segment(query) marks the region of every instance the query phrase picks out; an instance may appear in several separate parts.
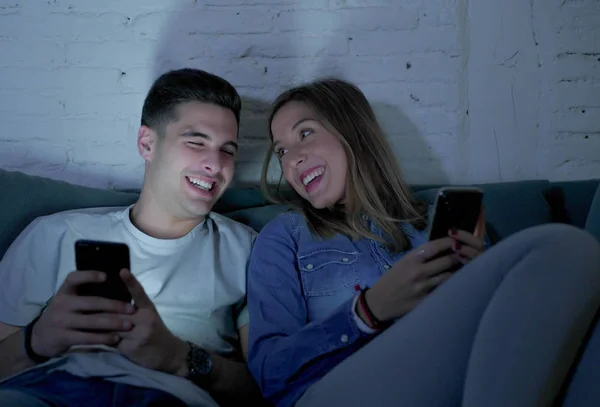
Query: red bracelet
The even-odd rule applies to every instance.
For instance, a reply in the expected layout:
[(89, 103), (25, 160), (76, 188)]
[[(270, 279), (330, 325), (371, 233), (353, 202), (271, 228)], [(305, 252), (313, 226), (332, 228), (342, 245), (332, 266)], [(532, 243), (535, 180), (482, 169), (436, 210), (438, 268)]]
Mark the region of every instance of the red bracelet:
[(375, 316), (367, 305), (365, 295), (368, 288), (364, 288), (359, 294), (358, 303), (361, 308), (367, 319), (367, 325), (371, 328), (377, 330), (382, 330), (386, 328), (389, 324), (381, 321)]

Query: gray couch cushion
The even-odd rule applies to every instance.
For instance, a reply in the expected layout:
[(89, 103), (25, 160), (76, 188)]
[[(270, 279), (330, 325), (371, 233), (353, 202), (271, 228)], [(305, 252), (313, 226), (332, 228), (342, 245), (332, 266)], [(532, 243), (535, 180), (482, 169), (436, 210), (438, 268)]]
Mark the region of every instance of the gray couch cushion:
[(32, 176), (19, 172), (0, 170), (0, 192), (2, 196), (0, 203), (0, 259), (12, 242), (25, 227), (37, 217), (71, 209), (101, 206), (125, 206), (134, 203), (138, 197), (137, 193), (120, 192), (79, 186), (42, 177)]
[[(0, 203), (0, 258), (19, 233), (32, 221), (37, 217), (71, 209), (104, 206), (123, 206), (133, 204), (139, 196), (137, 191), (114, 191), (85, 187), (41, 177), (27, 175), (23, 173), (0, 170), (0, 189), (2, 196)], [(478, 185), (484, 189), (488, 229), (492, 242), (494, 243), (521, 229), (550, 221), (548, 207), (540, 191), (548, 187), (548, 181), (527, 181), (522, 182)], [(259, 230), (275, 216), (288, 208), (282, 205), (268, 205), (258, 188), (233, 188), (228, 190), (214, 208), (215, 212), (219, 212)], [(431, 201), (438, 189), (424, 186), (413, 187), (419, 196)]]
[[(490, 237), (491, 242), (495, 243), (521, 230), (529, 227), (551, 222), (550, 210), (542, 192), (549, 187), (549, 181), (541, 181), (529, 181), (481, 184), (472, 185), (484, 190), (484, 203), (486, 214), (487, 231)], [(438, 187), (426, 189), (419, 185), (417, 196), (429, 202), (433, 202)]]
[(595, 196), (592, 201), (588, 216), (585, 225), (585, 229), (593, 235), (600, 241), (600, 183), (596, 190)]
[(585, 227), (587, 217), (600, 180), (596, 179), (591, 180), (569, 181), (551, 183), (546, 193), (547, 198), (553, 213), (553, 221), (558, 222), (568, 223), (581, 228)]

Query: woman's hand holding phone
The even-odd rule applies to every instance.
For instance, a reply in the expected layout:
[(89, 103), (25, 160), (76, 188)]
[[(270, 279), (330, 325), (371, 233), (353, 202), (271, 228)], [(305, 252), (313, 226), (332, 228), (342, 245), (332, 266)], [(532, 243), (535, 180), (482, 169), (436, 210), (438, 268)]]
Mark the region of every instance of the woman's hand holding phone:
[(456, 240), (450, 237), (446, 237), (428, 242), (409, 252), (381, 277), (375, 285), (366, 292), (365, 299), (369, 308), (378, 320), (386, 322), (403, 316), (411, 310), (436, 287), (453, 275), (451, 268), (461, 262), (452, 250)]
[(483, 206), (482, 206), (474, 233), (472, 233), (462, 230), (451, 230), (447, 233), (454, 241), (452, 249), (456, 254), (459, 261), (463, 264), (465, 264), (473, 260), (485, 251), (485, 243), (484, 239), (486, 234), (485, 227), (485, 214)]
[[(457, 265), (464, 264), (479, 256), (485, 249), (485, 244), (483, 239), (485, 235), (485, 215), (482, 207), (474, 233), (470, 233), (463, 230), (448, 230), (448, 236), (428, 242), (412, 250), (404, 256), (371, 288), (366, 292), (365, 297), (368, 306), (378, 320), (383, 322), (402, 317), (414, 308), (417, 304), (437, 287), (453, 275)], [(359, 310), (359, 316), (367, 322)]]

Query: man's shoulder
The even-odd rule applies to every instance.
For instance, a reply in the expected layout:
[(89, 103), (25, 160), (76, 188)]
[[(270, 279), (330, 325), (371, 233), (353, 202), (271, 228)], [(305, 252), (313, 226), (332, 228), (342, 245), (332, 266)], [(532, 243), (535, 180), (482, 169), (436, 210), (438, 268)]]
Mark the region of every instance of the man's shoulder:
[(86, 227), (90, 224), (109, 222), (114, 219), (119, 217), (124, 212), (127, 207), (93, 207), (89, 208), (72, 209), (38, 217), (31, 222), (30, 226), (34, 226), (37, 228), (43, 228), (51, 230), (59, 231), (65, 227), (81, 225)]
[(248, 238), (253, 241), (256, 237), (258, 233), (254, 229), (247, 225), (221, 214), (214, 212), (210, 212), (208, 218), (216, 225), (217, 229), (220, 234), (231, 234), (234, 236), (244, 239)]

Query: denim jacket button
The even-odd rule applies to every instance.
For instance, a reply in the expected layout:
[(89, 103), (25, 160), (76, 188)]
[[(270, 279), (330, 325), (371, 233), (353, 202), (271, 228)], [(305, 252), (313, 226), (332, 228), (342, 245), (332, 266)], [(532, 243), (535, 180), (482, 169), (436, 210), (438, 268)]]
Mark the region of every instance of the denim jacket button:
[(313, 265), (311, 264), (309, 264), (305, 267), (309, 270), (311, 270), (313, 267)]
[(388, 265), (384, 265), (385, 270), (386, 269), (390, 269), (392, 267)]
[(345, 257), (343, 258), (342, 259), (343, 262), (348, 262), (349, 260), (349, 259)]
[(340, 339), (342, 339), (340, 340), (344, 343), (347, 343), (348, 341), (348, 336), (345, 334), (343, 334)]

